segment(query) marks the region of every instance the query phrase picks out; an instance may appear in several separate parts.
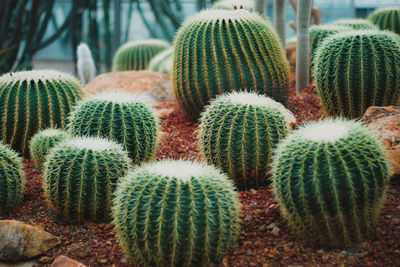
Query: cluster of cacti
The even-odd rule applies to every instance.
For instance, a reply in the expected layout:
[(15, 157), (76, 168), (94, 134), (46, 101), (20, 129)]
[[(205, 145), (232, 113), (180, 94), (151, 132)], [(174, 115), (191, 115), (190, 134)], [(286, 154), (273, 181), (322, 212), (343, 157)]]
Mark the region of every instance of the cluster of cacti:
[(349, 118), (356, 118), (362, 116), (369, 106), (377, 106), (400, 105), (400, 84), (399, 80), (400, 66), (400, 41), (397, 35), (391, 32), (373, 31), (351, 31), (353, 32), (340, 33), (327, 38), (321, 45), (316, 53), (313, 64), (313, 78), (316, 84), (316, 90), (317, 94), (321, 100), (323, 108), (327, 115), (332, 116), (345, 116)]
[(157, 55), (150, 61), (148, 69), (157, 72), (164, 74), (170, 74), (172, 67), (173, 53), (173, 49), (172, 47), (165, 50)]
[(86, 43), (81, 43), (77, 48), (77, 68), (78, 76), (82, 84), (84, 85), (86, 84), (96, 76), (96, 69), (95, 65), (91, 52), (89, 48)]
[(272, 165), (273, 183), (274, 193), (280, 205), (283, 215), (297, 234), (308, 241), (321, 245), (331, 247), (343, 247), (363, 241), (375, 232), (375, 227), (379, 219), (379, 214), (385, 195), (386, 187), (389, 181), (388, 166), (384, 150), (379, 140), (364, 126), (359, 122), (337, 119), (311, 123), (297, 130), (278, 145)]
[(317, 49), (321, 44), (327, 37), (341, 32), (350, 31), (353, 29), (351, 28), (346, 26), (324, 25), (312, 25), (309, 30), (310, 40), (310, 45), (311, 57), (315, 56), (315, 52)]
[(205, 161), (218, 167), (226, 173), (238, 183), (248, 187), (248, 185), (261, 184), (266, 177), (269, 169), (272, 158), (273, 150), (279, 141), (285, 137), (291, 130), (291, 125), (296, 121), (292, 113), (279, 103), (269, 98), (253, 93), (240, 92), (219, 96), (207, 106), (201, 117), (198, 134), (199, 148), (203, 158)]
[(66, 123), (66, 119), (73, 106), (84, 95), (84, 90), (78, 80), (74, 77), (68, 74), (51, 70), (45, 70), (37, 71), (25, 71), (5, 74), (0, 77), (0, 130), (2, 142), (10, 144), (12, 148), (20, 152), (25, 156), (30, 138), (39, 130), (50, 127), (54, 127), (63, 128)]
[(151, 160), (154, 156), (157, 150), (159, 130), (159, 123), (157, 115), (149, 105), (143, 102), (139, 96), (125, 92), (114, 92), (110, 91), (97, 94), (86, 98), (77, 105), (69, 118), (68, 130), (75, 136), (95, 136), (104, 137), (119, 142), (128, 153), (135, 164), (145, 161)]
[(372, 23), (368, 20), (364, 19), (343, 19), (335, 21), (332, 23), (333, 25), (349, 27), (355, 30), (378, 30), (378, 28)]
[(44, 181), (43, 185), (46, 198), (52, 209), (60, 216), (66, 220), (74, 222), (91, 221), (101, 221), (110, 219), (112, 195), (120, 178), (127, 174), (130, 166), (130, 160), (126, 151), (124, 151), (121, 145), (113, 141), (96, 137), (77, 137), (68, 139), (54, 147), (47, 156), (44, 165), (44, 171), (43, 175)]
[(258, 15), (245, 10), (236, 11), (226, 10), (204, 10), (186, 20), (178, 32), (175, 41), (175, 46), (172, 74), (172, 83), (174, 92), (179, 104), (193, 118), (197, 118), (207, 103), (216, 96), (227, 92), (248, 90), (267, 95), (284, 104), (287, 103), (289, 75), (290, 77), (289, 65), (277, 35), (268, 22)]
[(113, 63), (113, 70), (116, 71), (141, 70), (147, 69), (149, 64), (150, 60), (154, 57), (159, 53), (170, 47), (169, 43), (165, 41), (157, 39), (152, 39), (148, 40), (135, 41), (129, 42), (121, 46), (116, 52), (114, 56)]
[(12, 150), (6, 145), (0, 143), (0, 216), (5, 216), (21, 202), (23, 198), (24, 189), (25, 181), (25, 174), (22, 169), (22, 160), (19, 156), (18, 153)]
[(254, 10), (254, 1), (250, 0), (219, 0), (221, 1), (217, 1), (212, 5), (212, 9), (219, 9), (236, 10), (245, 9), (251, 12)]
[(40, 169), (45, 161), (45, 156), (49, 153), (50, 149), (66, 139), (70, 137), (69, 133), (60, 129), (49, 128), (39, 132), (33, 136), (31, 140), (29, 145), (30, 155), (34, 163), (36, 168)]
[(235, 246), (239, 234), (240, 210), (238, 196), (231, 181), (214, 167), (197, 162), (164, 160), (139, 167), (121, 179), (115, 194), (112, 213), (117, 237), (126, 256), (133, 262), (142, 266), (208, 266), (212, 263), (218, 263), (223, 257), (226, 251)]
[(378, 27), (382, 30), (390, 30), (398, 34), (400, 34), (400, 7), (390, 7), (388, 8), (383, 8), (375, 10), (369, 17), (369, 20)]

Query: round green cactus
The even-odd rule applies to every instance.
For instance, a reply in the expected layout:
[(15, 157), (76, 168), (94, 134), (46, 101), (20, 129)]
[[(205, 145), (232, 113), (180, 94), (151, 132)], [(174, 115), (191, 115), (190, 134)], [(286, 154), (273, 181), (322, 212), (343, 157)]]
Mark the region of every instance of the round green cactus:
[(179, 104), (193, 119), (197, 119), (203, 108), (215, 96), (234, 91), (252, 91), (267, 95), (284, 104), (287, 102), (289, 79), (290, 75), (289, 66), (278, 36), (270, 24), (260, 16), (245, 10), (205, 10), (186, 20), (176, 36), (172, 75), (172, 86)]
[(389, 30), (394, 32), (398, 34), (400, 34), (400, 7), (391, 7), (387, 8), (383, 8), (377, 9), (369, 16), (369, 20), (378, 27), (382, 30)]
[(231, 181), (214, 167), (195, 162), (166, 160), (148, 164), (137, 168), (122, 179), (117, 188), (113, 202), (112, 214), (117, 237), (126, 256), (134, 263), (144, 266), (208, 266), (212, 263), (218, 263), (223, 257), (226, 251), (235, 246), (239, 234), (240, 208), (237, 193)]
[(149, 64), (150, 60), (159, 53), (170, 47), (169, 43), (165, 41), (157, 39), (151, 39), (149, 40), (131, 41), (121, 46), (116, 52), (114, 56), (113, 63), (113, 70), (116, 71), (141, 70), (147, 69)]
[(104, 137), (119, 142), (129, 154), (135, 164), (153, 159), (157, 151), (159, 132), (159, 122), (158, 117), (155, 112), (148, 104), (144, 103), (138, 95), (132, 94), (125, 92), (103, 92), (89, 97), (80, 102), (78, 106), (71, 113), (69, 120), (68, 129), (73, 136), (95, 136)]
[(309, 27), (310, 42), (311, 56), (313, 56), (314, 55), (316, 50), (327, 37), (341, 32), (351, 31), (353, 29), (352, 28), (344, 26), (326, 25), (313, 25)]
[(84, 90), (78, 80), (71, 75), (56, 71), (50, 70), (36, 71), (34, 70), (3, 74), (0, 78), (0, 130), (2, 142), (10, 144), (12, 148), (20, 152), (24, 156), (27, 154), (29, 141), (32, 136), (41, 129), (44, 129), (49, 127), (64, 128), (66, 123), (66, 119), (73, 106), (84, 94)]
[(359, 122), (336, 119), (311, 123), (297, 130), (280, 143), (276, 149), (272, 167), (272, 175), (274, 193), (280, 205), (283, 215), (297, 234), (306, 240), (322, 246), (333, 247), (344, 247), (358, 243), (366, 239), (375, 232), (375, 228), (379, 218), (379, 214), (384, 200), (389, 179), (388, 165), (384, 150), (379, 140), (364, 126)]
[(113, 141), (97, 137), (78, 137), (68, 139), (54, 147), (47, 156), (44, 165), (44, 183), (43, 185), (46, 198), (52, 209), (60, 216), (66, 220), (74, 222), (91, 221), (102, 221), (110, 219), (112, 193), (115, 191), (116, 185), (119, 179), (128, 173), (130, 165), (130, 160), (126, 151), (124, 151), (121, 145)]
[(373, 31), (351, 31), (353, 32), (340, 33), (327, 38), (321, 45), (316, 52), (313, 63), (313, 78), (316, 84), (316, 91), (322, 103), (322, 107), (328, 116), (345, 116), (349, 118), (356, 118), (362, 116), (369, 106), (377, 106), (400, 105), (400, 85), (398, 73), (400, 73), (400, 41), (397, 35), (391, 32)]
[(200, 151), (204, 160), (218, 167), (239, 183), (247, 187), (254, 184), (258, 185), (262, 183), (265, 179), (270, 166), (273, 150), (279, 141), (285, 137), (291, 130), (291, 124), (294, 124), (296, 120), (291, 112), (286, 109), (283, 105), (269, 98), (253, 93), (240, 92), (219, 96), (207, 106), (201, 117), (198, 134), (199, 146)]
[(12, 150), (6, 145), (0, 143), (0, 216), (5, 216), (18, 205), (22, 202), (23, 198), (24, 189), (25, 181), (25, 174), (22, 169), (22, 159), (18, 154), (18, 153)]
[(30, 148), (30, 155), (37, 169), (41, 169), (46, 157), (50, 150), (52, 148), (64, 140), (70, 137), (69, 133), (60, 129), (50, 128), (43, 130), (34, 135), (30, 141), (29, 150)]
[(245, 9), (251, 12), (254, 10), (254, 1), (248, 0), (219, 0), (221, 1), (217, 1), (212, 5), (212, 9), (219, 9), (236, 10)]
[(172, 47), (170, 48), (165, 50), (157, 55), (150, 61), (148, 69), (157, 72), (164, 74), (170, 74), (172, 67), (173, 53), (173, 49)]
[(355, 30), (378, 30), (378, 29), (371, 21), (364, 19), (343, 19), (335, 21), (331, 24), (339, 26), (344, 26), (349, 27)]

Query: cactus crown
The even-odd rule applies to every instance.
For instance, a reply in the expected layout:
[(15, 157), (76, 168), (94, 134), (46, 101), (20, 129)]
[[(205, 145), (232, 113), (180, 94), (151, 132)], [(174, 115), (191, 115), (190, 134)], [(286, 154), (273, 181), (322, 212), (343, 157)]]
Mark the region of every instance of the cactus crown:
[(315, 53), (317, 49), (325, 39), (327, 37), (338, 33), (352, 30), (352, 28), (347, 26), (335, 25), (311, 25), (309, 31), (310, 37), (310, 41), (311, 55), (313, 56)]
[(303, 136), (305, 139), (316, 142), (334, 142), (342, 138), (345, 138), (349, 133), (350, 126), (354, 124), (348, 121), (338, 120), (325, 120), (318, 123), (308, 125), (308, 127), (304, 127), (299, 130), (299, 135)]
[(400, 7), (389, 7), (385, 8), (381, 8), (377, 9), (369, 16), (369, 20), (382, 30), (390, 30), (398, 34), (400, 34)]
[(29, 71), (23, 71), (3, 74), (0, 78), (0, 83), (19, 82), (25, 81), (29, 83), (29, 82), (34, 81), (36, 84), (38, 81), (51, 80), (56, 80), (71, 81), (75, 83), (80, 84), (79, 83), (78, 79), (74, 76), (70, 74), (64, 72), (60, 72), (55, 70), (33, 70)]
[(377, 30), (377, 27), (372, 23), (368, 20), (364, 19), (342, 19), (334, 22), (333, 21), (333, 25), (345, 26), (350, 27), (356, 30)]
[(215, 2), (212, 7), (212, 9), (225, 9), (234, 10), (245, 9), (251, 11), (253, 11), (254, 7), (254, 1), (248, 0), (222, 0)]
[(69, 147), (81, 150), (96, 151), (102, 151), (113, 150), (117, 149), (122, 150), (122, 149), (121, 145), (114, 141), (99, 137), (75, 137), (65, 141), (62, 146)]

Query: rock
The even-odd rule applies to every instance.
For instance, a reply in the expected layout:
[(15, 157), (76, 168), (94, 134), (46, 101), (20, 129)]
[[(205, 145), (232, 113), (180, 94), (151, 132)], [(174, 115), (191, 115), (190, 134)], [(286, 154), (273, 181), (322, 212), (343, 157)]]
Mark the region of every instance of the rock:
[(385, 106), (383, 107), (373, 106), (368, 108), (361, 120), (367, 124), (371, 129), (379, 135), (387, 151), (390, 162), (391, 161), (394, 175), (400, 175), (400, 106)]
[(43, 264), (47, 264), (51, 263), (54, 259), (50, 257), (46, 256), (42, 256), (37, 262)]
[(32, 226), (15, 220), (0, 220), (0, 260), (7, 261), (19, 261), (32, 258), (45, 253), (56, 246), (61, 243), (59, 238), (48, 233), (36, 226)]
[(296, 62), (296, 44), (290, 44), (286, 46), (286, 54), (288, 59), (291, 66), (295, 66)]
[(141, 71), (132, 71), (112, 72), (101, 74), (90, 81), (85, 87), (88, 93), (93, 94), (99, 92), (121, 90), (134, 93), (148, 93), (155, 99), (164, 101), (169, 100), (173, 100), (171, 85), (169, 81), (169, 77), (166, 75), (147, 70)]
[(63, 255), (58, 255), (50, 267), (85, 267), (87, 266), (83, 264)]

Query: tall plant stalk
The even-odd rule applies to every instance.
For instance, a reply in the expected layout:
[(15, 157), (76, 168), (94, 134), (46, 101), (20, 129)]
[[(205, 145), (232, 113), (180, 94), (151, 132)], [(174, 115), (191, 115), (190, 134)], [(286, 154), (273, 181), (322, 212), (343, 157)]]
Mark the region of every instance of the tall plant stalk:
[(299, 92), (308, 86), (309, 80), (309, 62), (310, 57), (309, 30), (311, 11), (312, 0), (298, 0), (297, 19), (297, 40), (296, 63), (296, 91)]
[(286, 0), (274, 0), (273, 17), (274, 22), (274, 26), (280, 37), (283, 48), (285, 48), (286, 42), (286, 21), (285, 8), (285, 4)]

